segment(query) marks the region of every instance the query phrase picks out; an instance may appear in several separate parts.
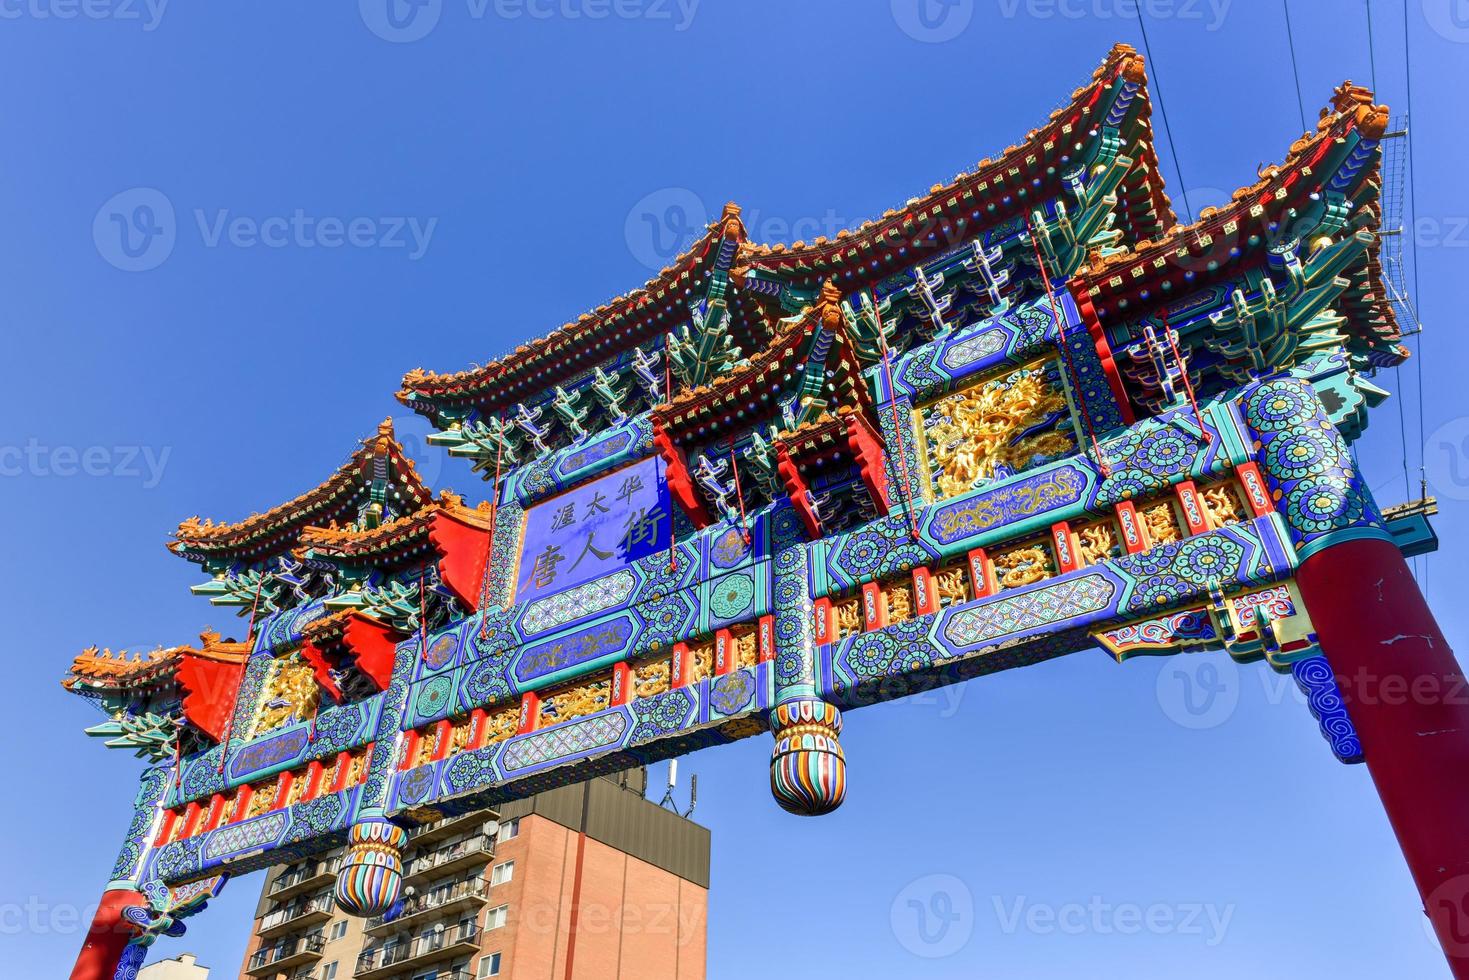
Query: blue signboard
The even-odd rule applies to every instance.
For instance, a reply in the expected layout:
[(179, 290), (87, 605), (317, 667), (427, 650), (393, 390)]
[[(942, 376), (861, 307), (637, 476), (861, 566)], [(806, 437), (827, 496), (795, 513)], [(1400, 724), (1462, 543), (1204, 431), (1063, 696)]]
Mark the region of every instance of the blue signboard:
[(557, 592), (612, 572), (646, 556), (669, 548), (671, 513), (663, 462), (660, 457), (650, 457), (538, 504), (528, 510), (519, 566), (517, 602)]

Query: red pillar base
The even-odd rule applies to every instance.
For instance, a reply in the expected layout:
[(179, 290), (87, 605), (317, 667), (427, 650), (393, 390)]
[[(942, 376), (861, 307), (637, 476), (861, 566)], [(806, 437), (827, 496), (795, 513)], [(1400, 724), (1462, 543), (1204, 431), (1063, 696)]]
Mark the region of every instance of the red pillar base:
[(1297, 581), (1363, 747), (1365, 761), (1455, 977), (1469, 979), (1469, 691), (1462, 671), (1397, 547), (1385, 540), (1363, 539), (1344, 542), (1309, 557), (1298, 570)]
[(127, 889), (114, 889), (104, 893), (75, 965), (70, 975), (70, 980), (114, 980), (118, 965), (130, 939), (139, 934), (136, 926), (124, 921), (121, 911), (128, 906), (147, 906), (147, 900), (138, 892)]

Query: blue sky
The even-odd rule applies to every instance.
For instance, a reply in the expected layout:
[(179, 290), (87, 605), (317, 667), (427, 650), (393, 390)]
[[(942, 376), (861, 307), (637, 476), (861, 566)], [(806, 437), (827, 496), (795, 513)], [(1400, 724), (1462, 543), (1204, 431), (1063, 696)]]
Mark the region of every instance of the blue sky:
[[(463, 369), (540, 334), (647, 279), (682, 230), (734, 198), (756, 238), (806, 238), (866, 219), (1016, 141), (1087, 78), (1115, 39), (1141, 44), (1130, 0), (844, 0), (439, 0), (390, 20), (380, 0), (331, 4), (9, 0), (0, 6), (0, 74), (8, 92), (0, 198), (5, 374), (0, 415), (0, 576), (11, 632), (0, 917), (8, 975), (53, 977), (69, 967), (81, 937), (76, 920), (101, 891), (126, 823), (138, 764), (80, 734), (96, 715), (56, 685), (74, 653), (91, 644), (132, 647), (187, 641), (222, 615), (186, 593), (195, 571), (163, 550), (169, 530), (192, 513), (235, 519), (313, 486), (386, 416), (399, 417), (426, 476), (476, 494), (478, 480), (415, 440), (425, 430), (390, 398), (408, 368)], [(727, 979), (773, 965), (814, 976), (1171, 978), (1447, 976), (1365, 769), (1337, 765), (1288, 680), (1214, 656), (1116, 665), (1094, 651), (848, 716), (849, 799), (837, 814), (809, 822), (784, 815), (767, 793), (768, 738), (699, 754), (681, 768), (700, 774), (698, 817), (715, 833), (708, 975)], [(1404, 399), (1405, 434), (1392, 403), (1377, 412), (1360, 452), (1384, 504), (1403, 500), (1402, 443), (1413, 475), (1425, 459), (1444, 509), (1437, 523), (1448, 556), (1466, 547), (1469, 445), (1454, 297), (1469, 251), (1469, 211), (1458, 173), (1469, 147), (1460, 104), (1469, 75), (1469, 13), (1447, 0), (1406, 0), (1413, 42), (1424, 391), (1419, 427), (1417, 366), (1378, 379)], [(1302, 131), (1279, 3), (1144, 0), (1166, 106), (1194, 210), (1252, 179)], [(1343, 78), (1370, 78), (1363, 2), (1291, 0), (1308, 117)], [(225, 977), (237, 971), (260, 879), (238, 880), (160, 956), (190, 950)], [(1380, 98), (1405, 110), (1402, 0), (1374, 0)], [(1452, 558), (1419, 563), (1445, 631), (1462, 647), (1466, 623)], [(1220, 690), (1201, 714), (1182, 692), (1207, 680)], [(110, 213), (136, 217), (126, 248)], [(1175, 200), (1180, 177), (1163, 154)]]

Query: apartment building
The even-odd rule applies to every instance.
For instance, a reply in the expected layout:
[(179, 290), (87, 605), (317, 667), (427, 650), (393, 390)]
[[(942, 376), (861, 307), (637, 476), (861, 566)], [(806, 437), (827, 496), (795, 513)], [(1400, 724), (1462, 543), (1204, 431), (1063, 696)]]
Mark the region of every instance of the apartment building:
[(710, 845), (709, 830), (645, 798), (646, 773), (640, 769), (553, 790), (492, 810), (451, 817), (414, 829), (405, 856), (404, 900), (388, 916), (361, 920), (337, 911), (331, 898), (340, 853), (275, 868), (268, 873), (240, 977), (246, 980), (501, 980), (704, 980)]

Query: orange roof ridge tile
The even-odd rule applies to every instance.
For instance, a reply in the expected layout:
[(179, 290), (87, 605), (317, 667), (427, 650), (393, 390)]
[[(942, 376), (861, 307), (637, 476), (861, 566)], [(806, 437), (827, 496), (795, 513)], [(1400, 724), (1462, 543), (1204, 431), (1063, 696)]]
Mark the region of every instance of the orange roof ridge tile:
[(193, 516), (180, 523), (174, 540), (167, 545), (172, 552), (181, 553), (197, 546), (225, 547), (243, 543), (277, 525), (308, 520), (322, 509), (356, 487), (365, 468), (378, 453), (387, 453), (397, 464), (395, 470), (418, 496), (428, 497), (429, 492), (419, 476), (412, 460), (404, 454), (395, 436), (391, 419), (386, 419), (379, 425), (375, 435), (364, 440), (348, 460), (322, 483), (277, 506), (235, 522), (218, 522)]

